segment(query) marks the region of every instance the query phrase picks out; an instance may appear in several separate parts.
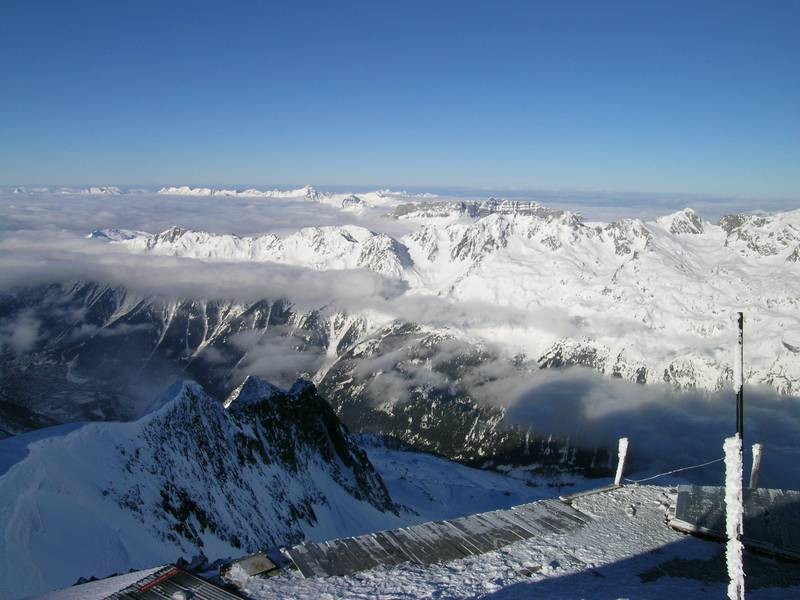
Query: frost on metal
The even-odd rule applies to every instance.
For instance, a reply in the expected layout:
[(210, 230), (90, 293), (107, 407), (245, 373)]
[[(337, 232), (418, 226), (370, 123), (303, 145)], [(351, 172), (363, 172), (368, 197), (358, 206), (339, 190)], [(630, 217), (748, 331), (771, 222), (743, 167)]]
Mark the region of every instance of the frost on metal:
[[(733, 380), (734, 389), (737, 393), (743, 388), (743, 337), (741, 328), (737, 328), (737, 344), (735, 350)], [(734, 315), (738, 325), (741, 313), (738, 312)]]
[(726, 550), (726, 559), (729, 577), (728, 596), (731, 600), (744, 600), (744, 582), (743, 547), (741, 539), (743, 528), (743, 476), (742, 441), (738, 434), (725, 440), (724, 447), (726, 471), (725, 482), (726, 532), (728, 539)]
[(627, 453), (629, 440), (626, 438), (619, 438), (618, 457), (618, 462), (614, 485), (621, 485), (624, 469), (624, 465)]

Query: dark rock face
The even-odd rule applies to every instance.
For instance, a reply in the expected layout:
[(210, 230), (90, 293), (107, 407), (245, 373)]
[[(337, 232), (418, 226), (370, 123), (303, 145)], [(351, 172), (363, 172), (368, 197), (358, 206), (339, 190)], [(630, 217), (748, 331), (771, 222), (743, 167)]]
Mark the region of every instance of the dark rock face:
[(764, 216), (740, 214), (723, 216), (718, 225), (727, 233), (725, 245), (738, 248), (740, 252), (747, 252), (762, 256), (772, 256), (780, 253), (790, 248), (794, 248), (793, 252), (787, 257), (787, 261), (796, 262), (797, 244), (800, 240), (800, 230), (788, 223), (782, 222), (774, 216)]
[[(503, 408), (473, 398), (469, 387), (480, 384), (483, 365), (499, 359), (491, 353), (442, 333), (424, 332), (414, 325), (397, 323), (367, 335), (364, 321), (342, 314), (298, 313), (290, 303), (261, 301), (248, 304), (189, 300), (174, 301), (135, 297), (123, 289), (87, 283), (36, 288), (0, 297), (0, 321), (25, 313), (40, 322), (38, 343), (27, 353), (19, 356), (7, 348), (0, 356), (0, 395), (14, 404), (62, 422), (89, 420), (131, 420), (149, 410), (151, 398), (177, 378), (192, 377), (216, 399), (223, 399), (248, 373), (248, 349), (238, 341), (242, 338), (279, 344), (289, 354), (307, 358), (305, 377), (318, 373), (321, 394), (332, 403), (338, 416), (351, 430), (391, 435), (421, 449), (477, 466), (504, 464), (548, 464), (574, 470), (605, 463), (590, 449), (587, 456), (574, 449), (569, 457), (559, 455), (560, 440), (549, 440), (540, 447), (534, 441), (550, 439), (547, 432), (510, 427)], [(336, 359), (327, 371), (323, 361)], [(374, 363), (385, 359), (384, 368)]]
[[(263, 396), (264, 382), (251, 377), (232, 394), (227, 411), (193, 382), (173, 386), (174, 398), (156, 412), (133, 438), (117, 446), (128, 476), (116, 479), (102, 492), (136, 515), (159, 535), (183, 548), (194, 547), (201, 550), (208, 535), (217, 538), (246, 551), (293, 542), (304, 539), (304, 531), (319, 520), (314, 508), (330, 504), (323, 473), (355, 499), (362, 501), (383, 512), (398, 512), (377, 472), (312, 384), (299, 386), (288, 392), (275, 389)], [(154, 486), (160, 490), (155, 505), (148, 497)]]
[(44, 427), (48, 427), (59, 424), (59, 422), (43, 415), (36, 413), (16, 404), (10, 402), (0, 401), (0, 439), (28, 431)]
[[(206, 394), (199, 384), (185, 380), (173, 385), (148, 414), (132, 422), (96, 422), (57, 427), (1, 441), (5, 450), (35, 444), (35, 451), (19, 454), (12, 468), (0, 477), (0, 495), (4, 503), (0, 521), (3, 531), (11, 531), (7, 544), (10, 553), (3, 566), (4, 582), (14, 572), (21, 595), (65, 585), (81, 576), (101, 576), (193, 557), (213, 561), (307, 540), (360, 534), (395, 526), (404, 519), (400, 508), (393, 503), (379, 475), (311, 383), (301, 382), (286, 391), (249, 377), (224, 404)], [(72, 548), (77, 551), (59, 553), (59, 569), (48, 568), (53, 548)]]
[[(235, 368), (247, 351), (237, 340), (237, 334), (254, 334), (260, 338), (278, 338), (292, 351), (320, 350), (330, 343), (331, 326), (314, 313), (296, 314), (289, 303), (263, 301), (247, 304), (219, 301), (173, 301), (136, 297), (123, 289), (89, 283), (63, 286), (57, 285), (24, 290), (0, 297), (0, 321), (13, 321), (23, 314), (37, 322), (39, 334), (36, 344), (25, 354), (17, 354), (7, 347), (0, 350), (0, 398), (61, 421), (131, 419), (141, 414), (143, 405), (177, 378), (192, 377), (215, 397), (222, 398), (244, 377)], [(341, 346), (358, 335), (358, 321), (338, 323), (346, 328), (337, 339)]]
[[(481, 403), (470, 395), (471, 388), (491, 379), (492, 375), (477, 375), (480, 366), (498, 359), (486, 351), (442, 334), (426, 332), (410, 324), (398, 324), (356, 346), (341, 357), (320, 382), (320, 391), (331, 403), (341, 419), (357, 432), (378, 434), (399, 440), (415, 448), (438, 454), (476, 467), (489, 468), (500, 465), (538, 465), (538, 472), (548, 473), (554, 470), (574, 471), (594, 475), (606, 472), (609, 455), (605, 449), (570, 449), (568, 441), (551, 438), (547, 432), (521, 428), (507, 422), (505, 410), (500, 406)], [(392, 396), (386, 390), (395, 390)]]

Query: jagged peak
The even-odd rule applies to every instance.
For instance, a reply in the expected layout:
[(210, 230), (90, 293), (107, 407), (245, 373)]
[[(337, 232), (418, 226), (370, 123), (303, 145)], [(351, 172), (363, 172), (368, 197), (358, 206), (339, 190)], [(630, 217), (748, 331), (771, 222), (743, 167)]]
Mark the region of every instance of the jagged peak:
[(130, 240), (135, 238), (150, 235), (146, 233), (139, 231), (115, 228), (108, 228), (95, 230), (85, 236), (88, 239), (94, 239), (102, 241), (114, 241), (114, 242)]
[(248, 375), (243, 382), (230, 393), (223, 403), (223, 406), (227, 409), (234, 407), (261, 402), (282, 391), (265, 380), (253, 375)]
[(188, 233), (189, 233), (189, 230), (176, 226), (172, 226), (166, 230), (153, 236), (152, 237), (150, 246), (160, 242), (171, 243)]
[(150, 404), (142, 411), (142, 418), (151, 418), (157, 415), (166, 413), (180, 405), (185, 404), (189, 405), (195, 404), (199, 401), (206, 403), (213, 400), (205, 391), (201, 385), (193, 380), (185, 379), (181, 379), (176, 381), (162, 393)]
[(704, 233), (704, 223), (702, 218), (692, 209), (688, 207), (674, 213), (658, 218), (657, 223), (667, 229), (670, 233), (678, 235), (689, 234), (700, 234)]
[(314, 384), (310, 381), (306, 379), (300, 378), (295, 381), (288, 391), (289, 395), (297, 397), (307, 392), (314, 394), (316, 393), (316, 388)]

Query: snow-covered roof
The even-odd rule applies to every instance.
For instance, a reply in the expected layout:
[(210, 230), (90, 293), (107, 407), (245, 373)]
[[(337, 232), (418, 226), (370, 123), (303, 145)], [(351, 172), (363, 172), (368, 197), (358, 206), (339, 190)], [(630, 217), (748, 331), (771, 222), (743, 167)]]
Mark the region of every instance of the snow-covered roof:
[[(573, 508), (594, 518), (585, 525), (568, 532), (544, 533), (477, 556), (471, 556), (441, 564), (405, 563), (390, 567), (380, 567), (346, 576), (304, 578), (299, 572), (289, 571), (268, 579), (253, 577), (240, 582), (245, 596), (257, 600), (267, 600), (290, 597), (301, 600), (315, 600), (325, 597), (343, 597), (361, 599), (380, 597), (408, 599), (434, 597), (460, 598), (487, 597), (498, 600), (528, 597), (552, 598), (725, 598), (726, 582), (723, 545), (682, 534), (669, 527), (665, 520), (675, 492), (671, 488), (655, 486), (626, 486), (605, 492), (577, 497), (571, 501)], [(754, 555), (747, 558), (749, 598), (758, 599), (800, 597), (800, 574), (796, 565), (779, 563)]]

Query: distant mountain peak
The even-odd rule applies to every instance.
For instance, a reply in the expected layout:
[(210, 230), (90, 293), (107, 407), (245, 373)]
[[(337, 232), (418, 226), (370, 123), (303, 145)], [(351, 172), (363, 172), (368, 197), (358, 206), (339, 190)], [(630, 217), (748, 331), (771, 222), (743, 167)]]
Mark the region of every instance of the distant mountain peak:
[(282, 391), (268, 382), (258, 377), (252, 375), (248, 375), (243, 382), (232, 391), (223, 403), (225, 408), (236, 408), (241, 405), (257, 403), (268, 399)]
[(703, 219), (692, 209), (688, 207), (666, 216), (660, 218), (656, 221), (671, 233), (678, 235), (690, 234), (695, 235), (704, 233), (705, 229)]

